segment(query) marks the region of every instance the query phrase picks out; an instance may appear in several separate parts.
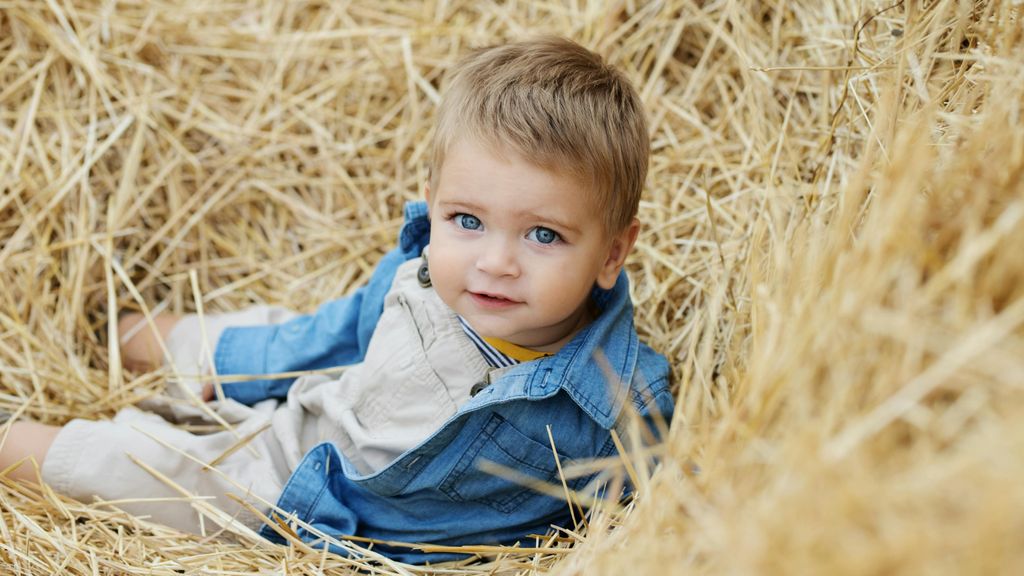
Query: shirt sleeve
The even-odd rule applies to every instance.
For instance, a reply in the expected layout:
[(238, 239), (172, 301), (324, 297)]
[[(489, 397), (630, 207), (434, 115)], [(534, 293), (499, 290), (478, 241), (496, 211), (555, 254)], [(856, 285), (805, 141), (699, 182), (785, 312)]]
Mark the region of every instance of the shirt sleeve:
[[(390, 285), (398, 265), (404, 260), (397, 248), (382, 259), (369, 283), (348, 296), (325, 303), (313, 314), (299, 315), (281, 324), (229, 327), (223, 331), (217, 343), (214, 363), (219, 375), (270, 375), (305, 370), (312, 370), (350, 364), (361, 361), (383, 304), (383, 297)], [(266, 398), (285, 397), (295, 377), (281, 377), (222, 384), (225, 394), (238, 401), (250, 405)]]

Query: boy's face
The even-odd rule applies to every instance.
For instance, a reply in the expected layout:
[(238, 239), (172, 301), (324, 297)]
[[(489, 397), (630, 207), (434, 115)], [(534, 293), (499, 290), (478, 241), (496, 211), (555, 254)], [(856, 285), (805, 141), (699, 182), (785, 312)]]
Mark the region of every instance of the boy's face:
[(636, 237), (638, 222), (617, 235), (608, 235), (591, 194), (573, 178), (534, 166), (512, 150), (499, 156), (465, 138), (452, 146), (440, 170), (435, 191), (427, 187), (431, 221), (429, 261), (432, 282), (441, 299), (483, 336), (500, 338), (525, 347), (557, 349), (588, 321), (586, 302), (594, 283), (606, 289), (611, 288)]

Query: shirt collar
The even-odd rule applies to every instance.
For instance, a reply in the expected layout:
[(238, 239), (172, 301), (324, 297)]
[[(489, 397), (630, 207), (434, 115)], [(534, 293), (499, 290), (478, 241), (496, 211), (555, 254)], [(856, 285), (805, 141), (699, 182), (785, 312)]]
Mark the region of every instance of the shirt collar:
[(537, 360), (539, 370), (546, 372), (545, 383), (530, 392), (546, 394), (554, 391), (548, 389), (554, 386), (564, 391), (592, 418), (604, 428), (612, 428), (626, 400), (637, 362), (639, 351), (639, 341), (633, 323), (633, 308), (629, 294), (628, 278), (622, 270), (612, 290), (593, 289), (591, 297), (601, 311), (593, 322), (583, 329), (554, 356)]
[(419, 256), (423, 249), (429, 241), (429, 234), (430, 226), (428, 204), (423, 201), (411, 201), (405, 203), (403, 212), (404, 222), (399, 234), (399, 244), (402, 251), (413, 256)]

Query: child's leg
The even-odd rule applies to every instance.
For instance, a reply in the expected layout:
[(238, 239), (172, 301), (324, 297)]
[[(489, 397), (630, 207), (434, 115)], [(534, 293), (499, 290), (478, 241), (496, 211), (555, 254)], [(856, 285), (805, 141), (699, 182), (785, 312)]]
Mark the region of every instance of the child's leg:
[[(249, 528), (259, 528), (258, 518), (228, 495), (233, 493), (266, 513), (279, 496), (289, 474), (272, 430), (265, 427), (271, 414), (246, 408), (247, 420), (238, 423), (235, 433), (224, 431), (199, 436), (177, 428), (156, 415), (127, 407), (108, 421), (73, 420), (59, 430), (41, 466), (43, 480), (57, 492), (86, 503), (99, 499), (118, 502), (118, 507), (126, 512), (186, 531), (201, 533), (201, 526), (208, 530), (217, 530), (217, 524), (203, 521), (179, 490), (183, 490), (226, 513)], [(242, 449), (236, 449), (240, 438), (252, 439)], [(217, 471), (203, 465), (215, 461)]]
[[(33, 458), (37, 466), (41, 467), (45, 457), (61, 428), (29, 421), (14, 422), (0, 451), (0, 470), (4, 470), (15, 463), (27, 458)], [(8, 477), (17, 480), (39, 481), (35, 468), (30, 463), (26, 462), (8, 473)]]
[[(139, 313), (129, 313), (120, 317), (118, 323), (118, 332), (121, 336), (122, 341), (120, 345), (122, 361), (125, 367), (134, 370), (149, 370), (159, 367), (164, 361), (163, 354), (158, 340), (166, 342), (168, 336), (179, 321), (181, 317), (173, 314), (158, 314), (152, 318), (157, 330), (156, 335), (143, 315)], [(123, 335), (135, 330), (131, 337), (125, 340)], [(135, 328), (141, 324), (141, 328)]]

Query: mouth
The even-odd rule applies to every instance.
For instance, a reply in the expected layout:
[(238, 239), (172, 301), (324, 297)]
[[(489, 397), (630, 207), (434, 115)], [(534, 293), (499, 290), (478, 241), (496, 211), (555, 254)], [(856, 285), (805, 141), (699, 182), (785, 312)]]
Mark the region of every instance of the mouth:
[(504, 309), (523, 303), (499, 294), (482, 292), (469, 292), (474, 302), (481, 307), (489, 309)]

